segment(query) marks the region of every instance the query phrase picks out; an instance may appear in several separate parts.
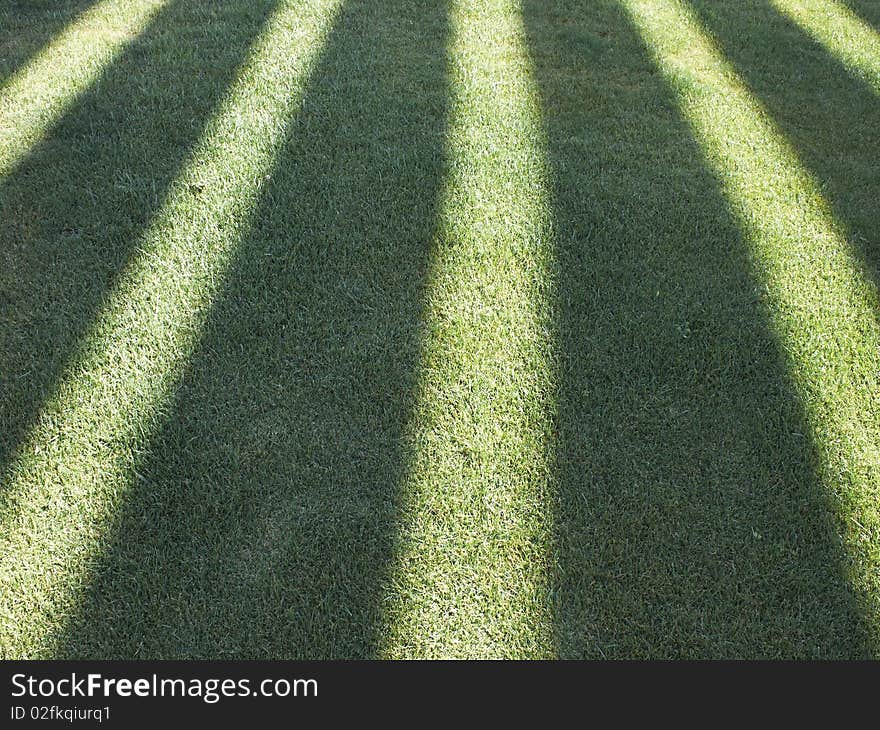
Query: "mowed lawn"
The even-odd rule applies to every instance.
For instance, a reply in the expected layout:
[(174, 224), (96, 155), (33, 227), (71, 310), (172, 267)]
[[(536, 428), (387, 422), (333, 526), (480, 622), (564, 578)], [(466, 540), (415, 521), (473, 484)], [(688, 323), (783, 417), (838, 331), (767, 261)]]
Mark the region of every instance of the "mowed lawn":
[(875, 0), (0, 0), (0, 658), (880, 657), (880, 3)]

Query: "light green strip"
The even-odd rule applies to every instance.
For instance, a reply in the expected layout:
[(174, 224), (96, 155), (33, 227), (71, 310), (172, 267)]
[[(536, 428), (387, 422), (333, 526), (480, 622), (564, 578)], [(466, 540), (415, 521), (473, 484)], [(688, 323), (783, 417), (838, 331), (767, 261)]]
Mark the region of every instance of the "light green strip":
[(551, 531), (548, 497), (550, 435), (555, 392), (551, 363), (552, 330), (549, 300), (553, 290), (547, 165), (537, 92), (529, 66), (518, 5), (515, 0), (459, 1), (453, 3), (450, 72), (453, 102), (447, 148), (448, 176), (442, 202), (441, 229), (429, 284), (426, 339), (421, 357), (420, 380), (410, 432), (412, 460), (404, 486), (399, 552), (391, 570), (386, 618), (387, 640), (379, 652), (386, 657), (524, 657), (549, 655), (553, 650), (546, 563)]
[(167, 0), (104, 0), (77, 18), (38, 55), (0, 88), (0, 178), (6, 176), (29, 150), (42, 139), (48, 129), (61, 115), (99, 76), (113, 61), (125, 46), (139, 35), (153, 16), (166, 4)]
[(876, 92), (880, 94), (880, 35), (838, 0), (770, 0), (774, 6), (800, 26), (808, 34), (823, 46), (849, 69), (872, 85)]
[(650, 48), (734, 210), (738, 214), (752, 250), (753, 268), (765, 291), (765, 298), (793, 380), (803, 401), (822, 462), (822, 477), (850, 559), (850, 579), (863, 601), (866, 618), (877, 642), (880, 609), (880, 352), (880, 336), (877, 319), (880, 308), (877, 290), (860, 268), (815, 179), (808, 173), (786, 139), (700, 26), (693, 13), (678, 0), (621, 0)]
[(202, 325), (220, 287), (237, 244), (246, 231), (254, 205), (271, 171), (291, 116), (295, 113), (316, 58), (337, 11), (338, 0), (290, 0), (276, 10), (173, 189), (165, 206), (141, 241), (139, 254), (121, 277), (77, 359), (67, 369), (57, 389), (2, 481), (0, 511), (0, 658), (52, 656), (54, 634), (63, 628), (88, 586), (92, 567), (129, 487), (139, 451), (146, 448), (197, 343)]

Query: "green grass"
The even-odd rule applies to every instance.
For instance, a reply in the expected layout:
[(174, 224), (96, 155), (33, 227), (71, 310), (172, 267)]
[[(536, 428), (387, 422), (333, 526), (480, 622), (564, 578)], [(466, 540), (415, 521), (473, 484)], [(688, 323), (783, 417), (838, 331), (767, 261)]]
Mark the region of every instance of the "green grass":
[[(880, 657), (880, 276), (878, 2), (834, 0), (833, 12), (793, 16), (779, 8), (814, 8), (801, 0), (558, 0), (447, 0), (226, 0), (210, 3), (105, 0), (87, 33), (63, 36), (87, 3), (2, 3), (0, 52), (0, 215), (0, 657)], [(120, 36), (126, 4), (153, 8), (141, 29)], [(46, 60), (63, 37), (68, 69)]]
[(46, 132), (76, 97), (89, 88), (125, 46), (137, 38), (152, 17), (164, 4), (166, 0), (103, 0), (75, 17), (52, 41), (6, 79), (2, 89), (3, 104), (0, 113), (0, 173), (5, 176), (18, 164), (22, 155), (45, 137)]
[(0, 8), (0, 67), (0, 82), (4, 81), (33, 56), (85, 10), (93, 4), (91, 0), (7, 0)]

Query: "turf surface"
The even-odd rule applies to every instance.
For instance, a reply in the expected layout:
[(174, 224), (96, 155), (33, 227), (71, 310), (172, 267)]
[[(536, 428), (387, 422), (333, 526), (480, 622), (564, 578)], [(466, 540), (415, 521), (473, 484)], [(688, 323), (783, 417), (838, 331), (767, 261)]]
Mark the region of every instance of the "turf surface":
[(172, 0), (3, 3), (0, 59), (0, 657), (859, 657), (880, 655), (880, 308), (878, 304), (880, 155), (880, 4), (871, 0), (595, 0), (447, 0), (222, 0), (208, 5)]

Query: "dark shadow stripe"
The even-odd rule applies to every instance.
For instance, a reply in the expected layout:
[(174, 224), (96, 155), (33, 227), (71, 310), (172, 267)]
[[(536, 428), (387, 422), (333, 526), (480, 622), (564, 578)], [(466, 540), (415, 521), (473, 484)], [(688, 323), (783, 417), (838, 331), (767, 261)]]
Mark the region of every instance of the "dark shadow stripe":
[(554, 176), (556, 246), (559, 263), (558, 322), (559, 358), (557, 557), (554, 612), (560, 657), (814, 657), (863, 656), (868, 652), (864, 627), (843, 573), (845, 556), (832, 534), (805, 415), (789, 381), (779, 343), (774, 338), (740, 228), (671, 93), (617, 1), (525, 1), (526, 26), (540, 88)]
[(842, 4), (850, 8), (854, 14), (880, 34), (880, 1), (876, 0), (838, 0)]
[(758, 100), (765, 106), (804, 164), (818, 179), (824, 197), (831, 205), (834, 216), (844, 225), (848, 241), (876, 282), (880, 280), (880, 147), (880, 99), (872, 86), (852, 73), (820, 43), (814, 40), (793, 21), (778, 11), (766, 0), (746, 0), (736, 3), (719, 3), (708, 0), (688, 0), (703, 24)]
[(217, 302), (189, 371), (177, 392), (174, 413), (135, 470), (139, 475), (81, 609), (62, 644), (64, 657), (367, 657), (375, 653), (381, 622), (381, 591), (393, 549), (399, 485), (404, 477), (403, 429), (410, 412), (420, 342), (425, 280), (436, 221), (447, 109), (445, 4), (426, 0), (350, 0), (330, 33), (250, 230), (237, 251), (227, 288)]
[(5, 464), (46, 400), (140, 238), (161, 207), (170, 185), (187, 159), (276, 0), (242, 3), (232, 0), (205, 5), (176, 0), (159, 12), (140, 37), (133, 41), (88, 92), (84, 94), (0, 187), (0, 470)]
[(6, 0), (0, 8), (0, 85), (10, 78), (36, 56), (58, 35), (89, 8), (97, 4), (98, 0)]

